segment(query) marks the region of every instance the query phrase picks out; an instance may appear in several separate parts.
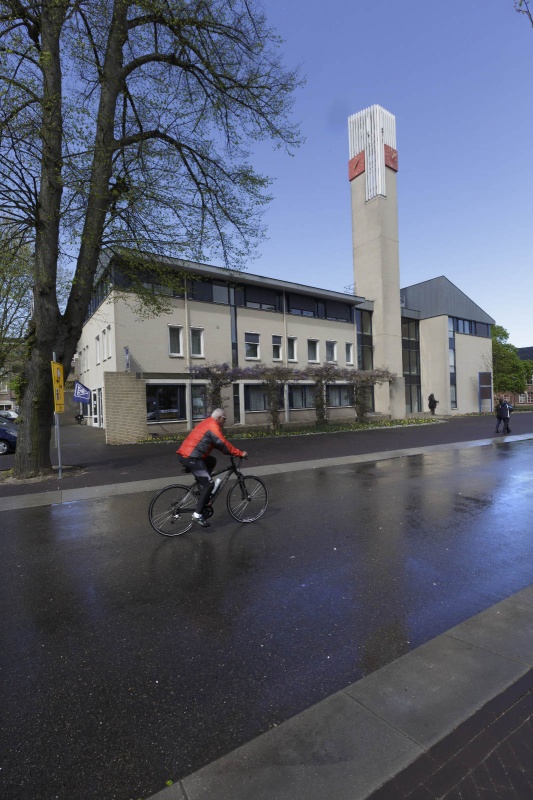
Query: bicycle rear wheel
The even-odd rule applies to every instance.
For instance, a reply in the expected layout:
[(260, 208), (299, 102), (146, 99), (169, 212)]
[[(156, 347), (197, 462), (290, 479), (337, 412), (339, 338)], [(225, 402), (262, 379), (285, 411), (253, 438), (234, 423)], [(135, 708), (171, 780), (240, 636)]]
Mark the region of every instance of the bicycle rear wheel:
[(227, 507), (230, 514), (235, 520), (243, 523), (252, 522), (260, 518), (266, 509), (268, 501), (268, 494), (266, 486), (261, 479), (253, 476), (243, 476), (230, 489), (227, 496)]
[(159, 533), (166, 536), (176, 536), (184, 534), (193, 527), (192, 514), (195, 508), (197, 500), (197, 494), (194, 487), (189, 487), (181, 485), (171, 485), (164, 488), (154, 496), (150, 503), (148, 514), (151, 526)]

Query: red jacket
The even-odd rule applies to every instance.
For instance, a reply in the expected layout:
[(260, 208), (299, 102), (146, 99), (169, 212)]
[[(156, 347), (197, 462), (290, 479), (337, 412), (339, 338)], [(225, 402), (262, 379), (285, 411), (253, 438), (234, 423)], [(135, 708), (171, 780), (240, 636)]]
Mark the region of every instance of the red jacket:
[(199, 423), (186, 438), (177, 451), (177, 454), (185, 458), (205, 458), (214, 447), (227, 455), (239, 457), (243, 457), (243, 451), (236, 448), (227, 440), (224, 437), (220, 426), (217, 420), (212, 417), (208, 417)]

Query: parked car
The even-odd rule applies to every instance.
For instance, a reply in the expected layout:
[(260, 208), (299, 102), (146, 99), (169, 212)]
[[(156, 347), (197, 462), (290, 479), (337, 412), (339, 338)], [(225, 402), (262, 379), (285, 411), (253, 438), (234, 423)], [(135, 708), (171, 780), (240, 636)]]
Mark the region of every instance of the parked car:
[(0, 455), (4, 455), (11, 452), (15, 452), (16, 448), (18, 431), (14, 424), (5, 420), (0, 420)]
[(9, 420), (14, 420), (18, 418), (18, 413), (12, 410), (0, 410), (0, 418), (6, 419)]

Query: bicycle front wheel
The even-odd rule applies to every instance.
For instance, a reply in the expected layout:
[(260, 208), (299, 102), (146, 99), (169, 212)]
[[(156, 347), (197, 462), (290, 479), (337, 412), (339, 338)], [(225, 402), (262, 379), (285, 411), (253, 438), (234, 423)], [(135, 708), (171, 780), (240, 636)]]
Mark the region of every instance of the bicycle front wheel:
[(227, 507), (230, 514), (235, 520), (243, 523), (252, 522), (260, 518), (266, 509), (268, 501), (268, 494), (266, 486), (261, 479), (253, 476), (242, 476), (232, 487), (229, 491), (227, 497)]
[(184, 534), (193, 527), (192, 514), (196, 507), (197, 496), (192, 487), (188, 487), (181, 485), (172, 485), (164, 488), (151, 500), (148, 513), (150, 524), (158, 533), (167, 536), (178, 536)]

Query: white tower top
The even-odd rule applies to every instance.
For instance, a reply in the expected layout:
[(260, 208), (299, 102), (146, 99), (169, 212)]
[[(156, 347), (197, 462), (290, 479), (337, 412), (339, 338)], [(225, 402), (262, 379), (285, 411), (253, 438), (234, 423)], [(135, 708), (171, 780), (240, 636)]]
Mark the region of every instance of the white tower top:
[(352, 180), (362, 173), (366, 171), (366, 201), (370, 200), (379, 195), (386, 196), (386, 188), (385, 167), (398, 170), (398, 157), (396, 147), (396, 127), (395, 116), (378, 105), (374, 105), (348, 117), (349, 148), (349, 179)]

